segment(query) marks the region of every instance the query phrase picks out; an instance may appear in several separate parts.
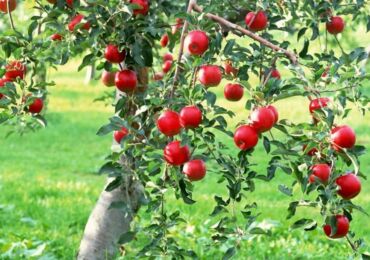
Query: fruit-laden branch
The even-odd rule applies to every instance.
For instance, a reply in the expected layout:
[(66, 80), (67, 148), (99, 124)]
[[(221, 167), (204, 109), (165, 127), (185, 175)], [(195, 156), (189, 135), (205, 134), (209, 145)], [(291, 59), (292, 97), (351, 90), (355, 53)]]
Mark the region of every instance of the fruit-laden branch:
[[(205, 17), (206, 17), (218, 23), (223, 26), (230, 28), (231, 30), (238, 31), (251, 38), (254, 40), (259, 42), (265, 46), (268, 47), (277, 52), (281, 52), (282, 53), (288, 57), (292, 64), (297, 64), (298, 62), (297, 56), (292, 52), (289, 51), (274, 44), (262, 37), (261, 37), (246, 29), (223, 18), (213, 14), (209, 13), (204, 13)], [(195, 3), (195, 4), (192, 5), (193, 10), (197, 12), (202, 13), (203, 9)]]

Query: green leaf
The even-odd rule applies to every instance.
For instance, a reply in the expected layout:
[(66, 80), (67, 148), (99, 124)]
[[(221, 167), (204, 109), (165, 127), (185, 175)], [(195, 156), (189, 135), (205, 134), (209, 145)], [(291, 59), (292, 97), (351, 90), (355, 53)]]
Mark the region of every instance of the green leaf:
[(135, 238), (136, 234), (136, 232), (129, 231), (121, 235), (118, 242), (119, 244), (123, 244), (127, 243), (131, 241)]
[(303, 228), (307, 231), (315, 229), (317, 226), (317, 222), (311, 219), (308, 219), (304, 218), (295, 222), (291, 225), (291, 229)]
[(111, 182), (106, 186), (105, 191), (109, 191), (108, 192), (113, 190), (119, 187), (123, 182), (123, 180), (121, 176), (116, 177), (112, 182)]
[(223, 256), (222, 260), (226, 260), (230, 259), (236, 254), (236, 250), (235, 247), (230, 247), (225, 253)]
[(266, 151), (268, 153), (270, 152), (271, 148), (269, 139), (267, 137), (263, 136), (263, 144)]
[(288, 196), (292, 196), (292, 189), (286, 186), (287, 185), (280, 184), (278, 187), (279, 191), (283, 193)]

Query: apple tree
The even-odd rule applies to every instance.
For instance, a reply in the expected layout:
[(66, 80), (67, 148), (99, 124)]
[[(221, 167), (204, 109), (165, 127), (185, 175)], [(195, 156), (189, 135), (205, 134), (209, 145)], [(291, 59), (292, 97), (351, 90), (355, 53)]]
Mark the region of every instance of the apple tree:
[[(370, 7), (366, 1), (333, 0), (307, 1), (250, 1), (190, 0), (185, 2), (164, 0), (153, 1), (145, 0), (62, 0), (34, 1), (35, 12), (26, 28), (19, 30), (13, 20), (12, 13), (20, 3), (15, 0), (0, 0), (1, 19), (7, 26), (1, 37), (0, 123), (13, 125), (13, 132), (23, 133), (46, 123), (44, 118), (47, 87), (54, 85), (37, 76), (44, 67), (63, 65), (71, 58), (81, 57), (80, 69), (95, 64), (105, 85), (114, 87), (99, 99), (114, 106), (114, 115), (96, 132), (100, 136), (113, 134), (112, 151), (99, 171), (108, 175), (107, 183), (87, 223), (78, 254), (78, 259), (109, 259), (119, 253), (119, 246), (138, 239), (144, 247), (135, 249), (133, 254), (143, 257), (197, 258), (197, 253), (172, 233), (185, 221), (180, 210), (170, 211), (168, 204), (174, 198), (197, 207), (191, 192), (197, 188), (197, 181), (206, 181), (208, 171), (218, 176), (218, 189), (227, 191), (214, 197), (214, 210), (203, 214), (211, 215), (213, 222), (210, 246), (218, 247), (228, 245), (222, 254), (226, 260), (236, 254), (246, 238), (251, 236), (267, 234), (271, 232), (255, 225), (258, 217), (257, 201), (251, 200), (257, 181), (271, 182), (277, 172), (284, 172), (291, 180), (291, 187), (281, 183), (278, 190), (290, 197), (295, 192), (301, 192), (301, 200), (293, 201), (288, 205), (287, 221), (291, 221), (292, 228), (301, 228), (307, 231), (322, 228), (323, 234), (332, 239), (341, 238), (348, 242), (354, 254), (366, 257), (363, 239), (357, 237), (351, 227), (352, 213), (355, 209), (366, 214), (360, 205), (353, 204), (351, 199), (359, 195), (363, 177), (358, 158), (365, 152), (365, 147), (356, 142), (355, 130), (341, 122), (355, 108), (363, 114), (368, 110), (368, 98), (363, 92), (363, 83), (370, 78), (363, 67), (369, 55), (362, 46), (348, 51), (341, 46), (341, 34), (360, 25), (370, 27), (370, 20), (365, 11)], [(296, 122), (295, 118), (280, 118), (274, 103), (296, 96), (307, 97), (312, 122)], [(235, 126), (228, 123), (235, 113), (220, 105), (213, 91), (224, 80), (228, 81), (223, 90), (226, 102), (237, 102), (246, 95), (244, 119)], [(259, 172), (251, 162), (257, 143), (262, 143), (268, 159), (265, 172)], [(319, 209), (321, 220), (308, 217), (292, 222), (292, 218), (301, 206)], [(141, 214), (150, 214), (151, 220), (148, 225), (140, 225)], [(289, 76), (283, 78), (278, 70), (289, 70)], [(257, 85), (249, 84), (254, 79), (259, 80)]]

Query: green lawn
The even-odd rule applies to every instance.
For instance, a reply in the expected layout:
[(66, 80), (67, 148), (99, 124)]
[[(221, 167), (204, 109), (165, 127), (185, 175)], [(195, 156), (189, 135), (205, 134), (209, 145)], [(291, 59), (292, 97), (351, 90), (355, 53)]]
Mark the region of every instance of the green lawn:
[[(71, 73), (77, 66), (73, 63), (57, 72), (52, 71), (51, 76), (58, 84), (50, 90), (51, 94), (47, 116), (49, 125), (46, 129), (20, 137), (13, 135), (5, 140), (6, 128), (0, 128), (0, 212), (0, 259), (14, 259), (32, 257), (47, 259), (73, 259), (76, 253), (86, 220), (105, 182), (105, 177), (95, 174), (110, 149), (111, 137), (98, 137), (94, 134), (113, 112), (111, 108), (91, 101), (107, 89), (98, 83), (87, 86), (83, 84), (83, 74)], [(299, 210), (297, 217), (286, 222), (287, 206), (292, 199), (278, 192), (278, 184), (283, 183), (289, 186), (292, 181), (291, 177), (280, 171), (271, 183), (257, 182), (256, 192), (248, 195), (248, 202), (258, 201), (259, 221), (268, 220), (260, 224), (276, 223), (271, 236), (258, 236), (242, 242), (237, 259), (287, 258), (304, 259), (310, 258), (321, 259), (346, 259), (351, 251), (344, 240), (327, 240), (320, 228), (312, 232), (304, 232), (300, 230), (289, 230), (289, 225), (301, 217), (312, 216), (322, 223), (322, 219), (316, 210)], [(187, 223), (173, 231), (172, 235), (177, 236), (185, 247), (194, 249), (203, 259), (220, 258), (220, 251), (204, 245), (209, 241), (210, 226), (216, 221), (209, 217), (214, 205), (213, 200), (214, 195), (224, 193), (227, 189), (216, 183), (217, 169), (213, 166), (205, 181), (195, 184), (194, 198), (199, 203), (189, 206), (172, 199), (168, 206), (169, 210), (179, 209), (184, 212)], [(310, 120), (307, 110), (308, 100), (297, 98), (276, 104), (282, 117), (299, 121)], [(363, 118), (354, 110), (347, 122), (356, 129), (359, 144), (370, 146), (368, 131), (370, 116)], [(370, 244), (368, 217), (356, 212), (350, 228)], [(247, 117), (248, 112), (244, 110), (244, 102), (228, 103), (221, 99), (220, 103), (226, 105), (236, 112), (241, 111), (229, 125), (234, 129), (236, 122)], [(363, 182), (363, 192), (354, 202), (362, 205), (370, 213), (370, 182)], [(256, 171), (264, 171), (267, 157), (260, 143), (253, 157), (253, 162), (258, 164)], [(370, 153), (362, 157), (362, 170), (366, 175), (369, 171)], [(135, 252), (135, 245), (142, 242), (140, 240), (127, 248), (128, 253)], [(219, 97), (222, 92), (222, 86), (214, 89)], [(296, 197), (301, 198), (300, 192), (296, 192)], [(233, 147), (231, 138), (228, 143)], [(4, 252), (13, 253), (7, 256)]]

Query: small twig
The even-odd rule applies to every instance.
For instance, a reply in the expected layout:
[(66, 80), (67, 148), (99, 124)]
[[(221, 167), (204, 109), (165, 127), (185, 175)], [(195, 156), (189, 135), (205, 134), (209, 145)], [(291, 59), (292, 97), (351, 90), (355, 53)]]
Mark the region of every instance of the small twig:
[(267, 75), (266, 74), (266, 78), (263, 77), (263, 82), (262, 86), (263, 88), (271, 77), (272, 71), (275, 67), (276, 62), (278, 58), (277, 55), (271, 62), (271, 67)]
[(338, 39), (336, 35), (334, 37), (336, 41), (342, 52), (342, 54), (345, 54), (344, 50), (341, 45), (341, 44)]
[(356, 247), (349, 238), (347, 234), (346, 236), (346, 239), (347, 241), (350, 245), (353, 251), (357, 252), (357, 248)]
[[(7, 7), (8, 15), (10, 23), (12, 29), (15, 33), (20, 34), (16, 29), (14, 23), (12, 15), (10, 9), (10, 0), (7, 0)], [(16, 39), (16, 40), (19, 45), (20, 43), (20, 42), (17, 36)]]

